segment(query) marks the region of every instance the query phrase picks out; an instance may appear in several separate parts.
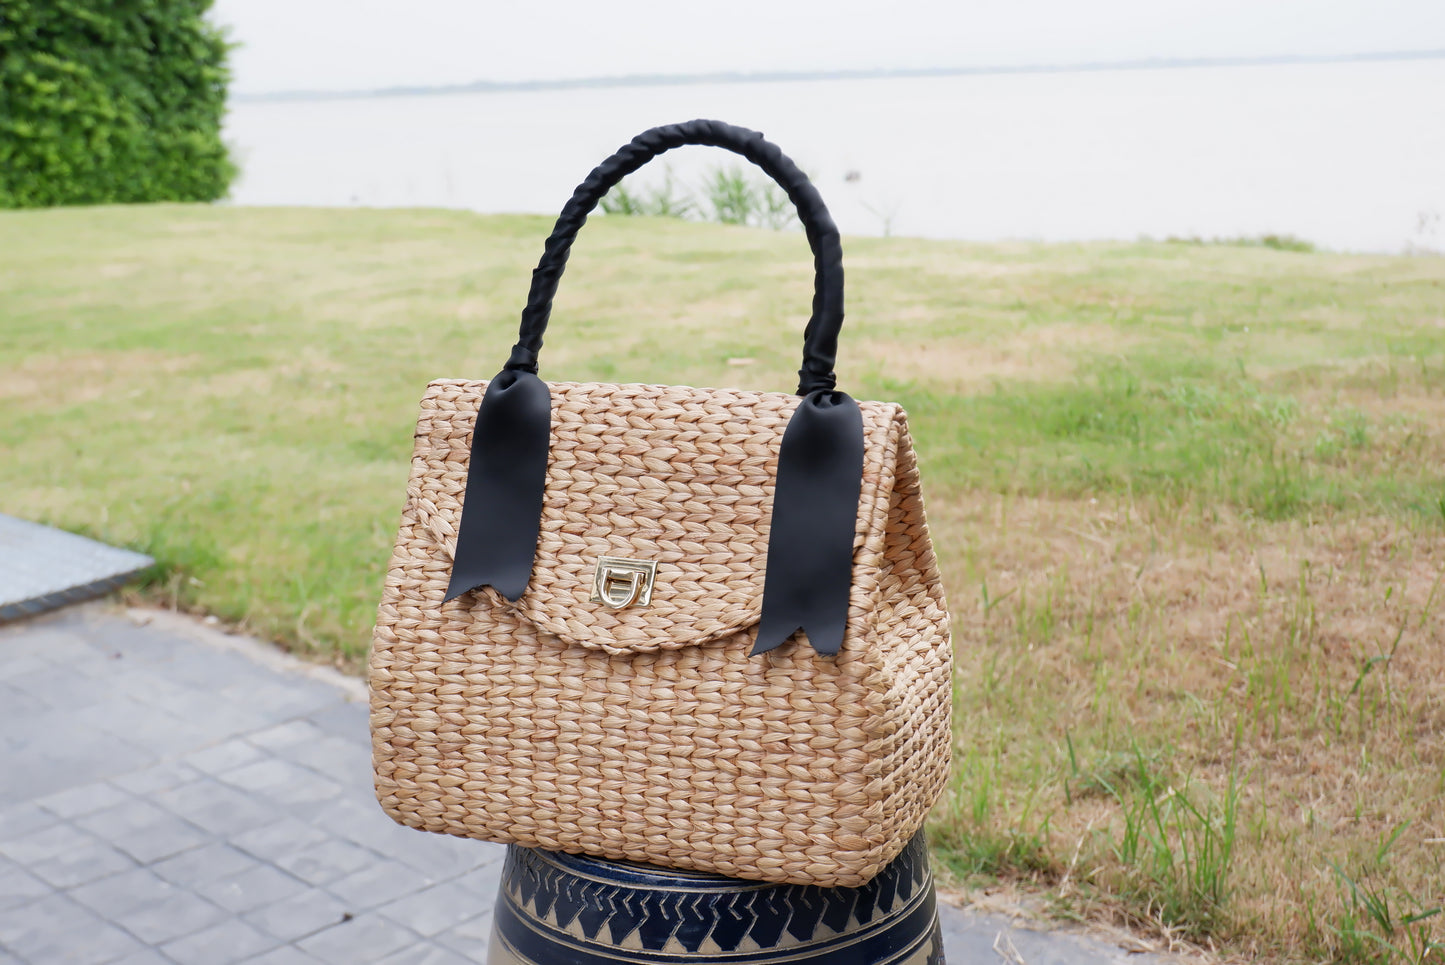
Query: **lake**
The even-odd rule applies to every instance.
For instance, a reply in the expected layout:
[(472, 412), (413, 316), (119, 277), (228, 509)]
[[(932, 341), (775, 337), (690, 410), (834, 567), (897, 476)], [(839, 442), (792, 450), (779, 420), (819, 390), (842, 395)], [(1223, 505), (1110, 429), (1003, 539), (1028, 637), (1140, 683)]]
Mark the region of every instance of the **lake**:
[[(844, 233), (991, 240), (1074, 240), (1291, 234), (1331, 249), (1395, 253), (1445, 250), (1445, 59), (1391, 61), (598, 88), (284, 101), (241, 100), (233, 104), (225, 132), (243, 168), (232, 199), (246, 205), (437, 206), (489, 212), (556, 213), (592, 166), (647, 126), (709, 116), (763, 131), (813, 177)], [(678, 183), (695, 184), (712, 168), (742, 160), (715, 149), (687, 148), (667, 154), (638, 175), (657, 183), (667, 163)]]

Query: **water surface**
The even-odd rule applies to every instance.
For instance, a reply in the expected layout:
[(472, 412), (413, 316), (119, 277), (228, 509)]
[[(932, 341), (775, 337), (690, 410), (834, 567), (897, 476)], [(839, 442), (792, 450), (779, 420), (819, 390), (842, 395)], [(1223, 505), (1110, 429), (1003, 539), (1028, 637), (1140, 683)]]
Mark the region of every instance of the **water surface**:
[[(225, 132), (241, 159), (243, 174), (232, 195), (239, 204), (442, 206), (493, 212), (556, 213), (592, 165), (645, 127), (695, 117), (713, 117), (762, 130), (813, 176), (844, 233), (994, 240), (1023, 238), (1044, 240), (1293, 234), (1333, 249), (1391, 252), (1445, 246), (1445, 60), (1398, 61), (664, 86), (235, 103)], [(665, 156), (679, 181), (695, 182), (728, 155), (689, 147)], [(643, 171), (660, 178), (660, 162)]]

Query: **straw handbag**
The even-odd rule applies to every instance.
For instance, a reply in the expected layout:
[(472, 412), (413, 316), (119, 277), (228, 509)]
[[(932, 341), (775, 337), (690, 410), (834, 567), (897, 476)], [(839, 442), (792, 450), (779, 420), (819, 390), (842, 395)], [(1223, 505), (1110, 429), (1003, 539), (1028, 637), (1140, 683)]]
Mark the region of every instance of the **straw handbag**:
[[(946, 607), (924, 516), (917, 465), (903, 410), (895, 403), (857, 402), (834, 388), (833, 364), (843, 315), (839, 234), (817, 191), (788, 158), (756, 132), (702, 120), (648, 130), (595, 169), (565, 206), (535, 272), (518, 342), (504, 369), (490, 381), (438, 380), (422, 399), (407, 499), (378, 615), (370, 667), (375, 783), (380, 804), (397, 822), (423, 830), (779, 883), (857, 887), (882, 869), (908, 844), (942, 789), (950, 760), (951, 654)], [(776, 179), (796, 205), (815, 259), (816, 287), (798, 395), (646, 385), (546, 383), (536, 376), (538, 352), (560, 276), (577, 231), (606, 190), (658, 153), (686, 144), (714, 145), (741, 154)]]

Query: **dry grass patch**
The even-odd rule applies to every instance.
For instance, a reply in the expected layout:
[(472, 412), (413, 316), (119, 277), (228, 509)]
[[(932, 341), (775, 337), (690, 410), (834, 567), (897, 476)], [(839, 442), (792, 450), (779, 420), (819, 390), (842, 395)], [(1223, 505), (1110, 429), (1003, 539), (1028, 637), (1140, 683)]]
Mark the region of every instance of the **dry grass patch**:
[(1062, 323), (1027, 327), (1016, 331), (994, 333), (990, 338), (934, 338), (922, 343), (875, 339), (863, 341), (856, 351), (878, 372), (922, 380), (941, 389), (971, 394), (992, 388), (1000, 381), (1056, 381), (1075, 377), (1080, 365), (1100, 356), (1123, 352), (1141, 340), (1110, 326)]
[[(1445, 873), (1445, 640), (1445, 540), (1392, 519), (1331, 517), (1264, 524), (1213, 510), (1168, 512), (1120, 500), (1048, 500), (975, 494), (934, 507), (931, 519), (945, 554), (961, 680), (955, 787), (934, 822), (935, 836), (983, 860), (980, 868), (1033, 878), (1081, 904), (1111, 903), (1165, 932), (1216, 942), (1234, 951), (1347, 961), (1351, 942), (1408, 944), (1411, 935), (1445, 938), (1437, 919), (1405, 920), (1440, 904)], [(1393, 934), (1369, 918), (1360, 889), (1391, 898)]]
[(68, 405), (94, 401), (118, 386), (134, 387), (136, 373), (153, 372), (168, 376), (186, 371), (198, 363), (198, 358), (145, 350), (137, 350), (121, 353), (98, 353), (90, 352), (61, 356), (36, 356), (25, 360), (6, 372), (0, 383), (0, 398), (25, 399), (54, 398)]

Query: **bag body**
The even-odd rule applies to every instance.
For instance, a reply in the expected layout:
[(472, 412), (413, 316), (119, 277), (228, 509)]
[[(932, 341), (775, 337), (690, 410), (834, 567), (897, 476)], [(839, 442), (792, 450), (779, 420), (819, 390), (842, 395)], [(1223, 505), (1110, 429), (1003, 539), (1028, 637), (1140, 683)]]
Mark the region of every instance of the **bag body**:
[[(505, 843), (780, 883), (856, 888), (882, 870), (913, 838), (945, 784), (950, 757), (951, 653), (946, 605), (924, 514), (917, 463), (903, 410), (894, 403), (855, 402), (827, 387), (806, 395), (665, 386), (536, 382), (532, 418), (545, 437), (534, 493), (506, 473), (530, 460), (505, 409), (487, 409), (515, 388), (506, 369), (496, 380), (432, 382), (422, 400), (406, 503), (379, 610), (370, 665), (371, 717), (377, 797), (390, 817), (413, 828)], [(828, 464), (841, 447), (825, 432), (797, 430), (810, 406), (837, 395), (862, 422), (857, 504), (842, 524), (841, 645), (831, 654), (805, 618), (767, 616), (791, 595), (803, 609), (833, 606), (811, 588), (810, 555), (828, 547), (828, 515), (809, 516), (813, 483), (823, 491), (853, 471)], [(511, 540), (529, 553), (520, 592), (501, 576), (477, 587), (457, 576), (467, 539), (472, 553), (507, 553), (489, 542)], [(764, 646), (759, 629), (771, 619), (786, 631)], [(535, 527), (513, 531), (535, 504)]]

